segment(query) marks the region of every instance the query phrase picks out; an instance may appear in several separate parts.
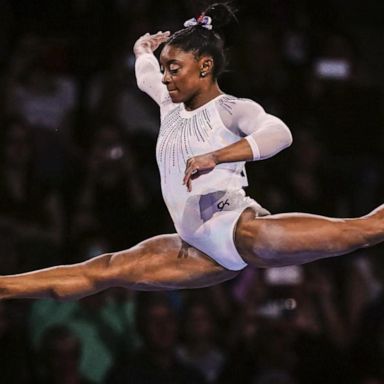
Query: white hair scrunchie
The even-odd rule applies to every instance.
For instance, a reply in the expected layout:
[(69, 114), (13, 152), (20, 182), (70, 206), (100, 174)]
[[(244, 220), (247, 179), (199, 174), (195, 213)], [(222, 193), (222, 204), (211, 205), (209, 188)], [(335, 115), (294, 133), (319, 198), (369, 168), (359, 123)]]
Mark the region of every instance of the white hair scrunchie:
[(190, 27), (198, 25), (200, 25), (205, 28), (209, 30), (210, 30), (213, 28), (212, 23), (212, 17), (202, 15), (197, 18), (198, 19), (194, 18), (190, 19), (186, 21), (185, 20), (184, 26), (186, 27)]

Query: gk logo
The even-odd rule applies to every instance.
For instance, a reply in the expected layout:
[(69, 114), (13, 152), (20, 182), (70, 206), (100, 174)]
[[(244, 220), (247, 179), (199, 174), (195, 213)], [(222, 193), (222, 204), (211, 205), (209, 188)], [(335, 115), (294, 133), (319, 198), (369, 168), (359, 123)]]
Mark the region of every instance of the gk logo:
[(217, 204), (217, 208), (221, 211), (223, 210), (226, 205), (228, 205), (229, 207), (230, 204), (227, 198), (225, 201), (221, 201)]

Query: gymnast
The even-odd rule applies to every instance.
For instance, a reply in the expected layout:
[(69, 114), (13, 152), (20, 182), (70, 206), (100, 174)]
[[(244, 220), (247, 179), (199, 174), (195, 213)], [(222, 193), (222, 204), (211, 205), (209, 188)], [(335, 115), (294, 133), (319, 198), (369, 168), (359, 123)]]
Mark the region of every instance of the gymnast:
[[(135, 290), (167, 290), (206, 287), (231, 279), (248, 265), (263, 268), (303, 264), (319, 259), (346, 254), (360, 248), (371, 246), (384, 241), (384, 204), (361, 218), (341, 219), (301, 213), (271, 214), (252, 199), (246, 196), (243, 187), (248, 184), (244, 169), (245, 162), (267, 159), (290, 145), (292, 138), (290, 131), (281, 120), (267, 113), (256, 102), (228, 95), (219, 88), (218, 77), (225, 67), (224, 42), (218, 31), (234, 16), (231, 8), (225, 4), (213, 4), (197, 18), (186, 21), (183, 28), (172, 35), (168, 32), (148, 33), (138, 39), (134, 46), (137, 82), (140, 89), (147, 93), (160, 107), (161, 123), (156, 152), (161, 179), (162, 193), (177, 232), (150, 238), (127, 250), (104, 254), (80, 263), (60, 266), (19, 274), (0, 277), (0, 298), (53, 298), (59, 300), (79, 299), (111, 287), (124, 287)], [(153, 52), (163, 44), (159, 62)]]

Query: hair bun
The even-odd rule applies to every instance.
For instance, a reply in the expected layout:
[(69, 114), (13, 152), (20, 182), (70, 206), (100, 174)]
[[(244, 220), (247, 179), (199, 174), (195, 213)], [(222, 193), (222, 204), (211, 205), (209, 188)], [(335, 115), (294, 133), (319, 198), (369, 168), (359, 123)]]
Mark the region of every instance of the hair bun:
[(236, 10), (231, 7), (229, 3), (214, 3), (207, 8), (203, 13), (203, 14), (212, 18), (212, 24), (214, 29), (220, 28), (228, 24), (232, 21), (237, 19), (235, 15)]

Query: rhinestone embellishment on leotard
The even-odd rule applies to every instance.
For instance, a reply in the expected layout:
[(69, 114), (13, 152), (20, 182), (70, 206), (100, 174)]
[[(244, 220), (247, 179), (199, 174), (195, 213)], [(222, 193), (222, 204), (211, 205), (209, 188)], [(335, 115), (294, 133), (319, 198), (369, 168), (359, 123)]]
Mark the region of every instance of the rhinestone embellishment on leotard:
[(208, 109), (203, 109), (197, 112), (190, 117), (181, 117), (181, 105), (169, 113), (164, 119), (162, 123), (158, 140), (157, 153), (159, 166), (162, 167), (163, 181), (165, 184), (167, 176), (171, 173), (173, 168), (177, 167), (178, 172), (184, 172), (186, 161), (191, 157), (197, 154), (196, 151), (197, 147), (201, 147), (201, 144), (207, 141), (212, 129), (210, 114)]

